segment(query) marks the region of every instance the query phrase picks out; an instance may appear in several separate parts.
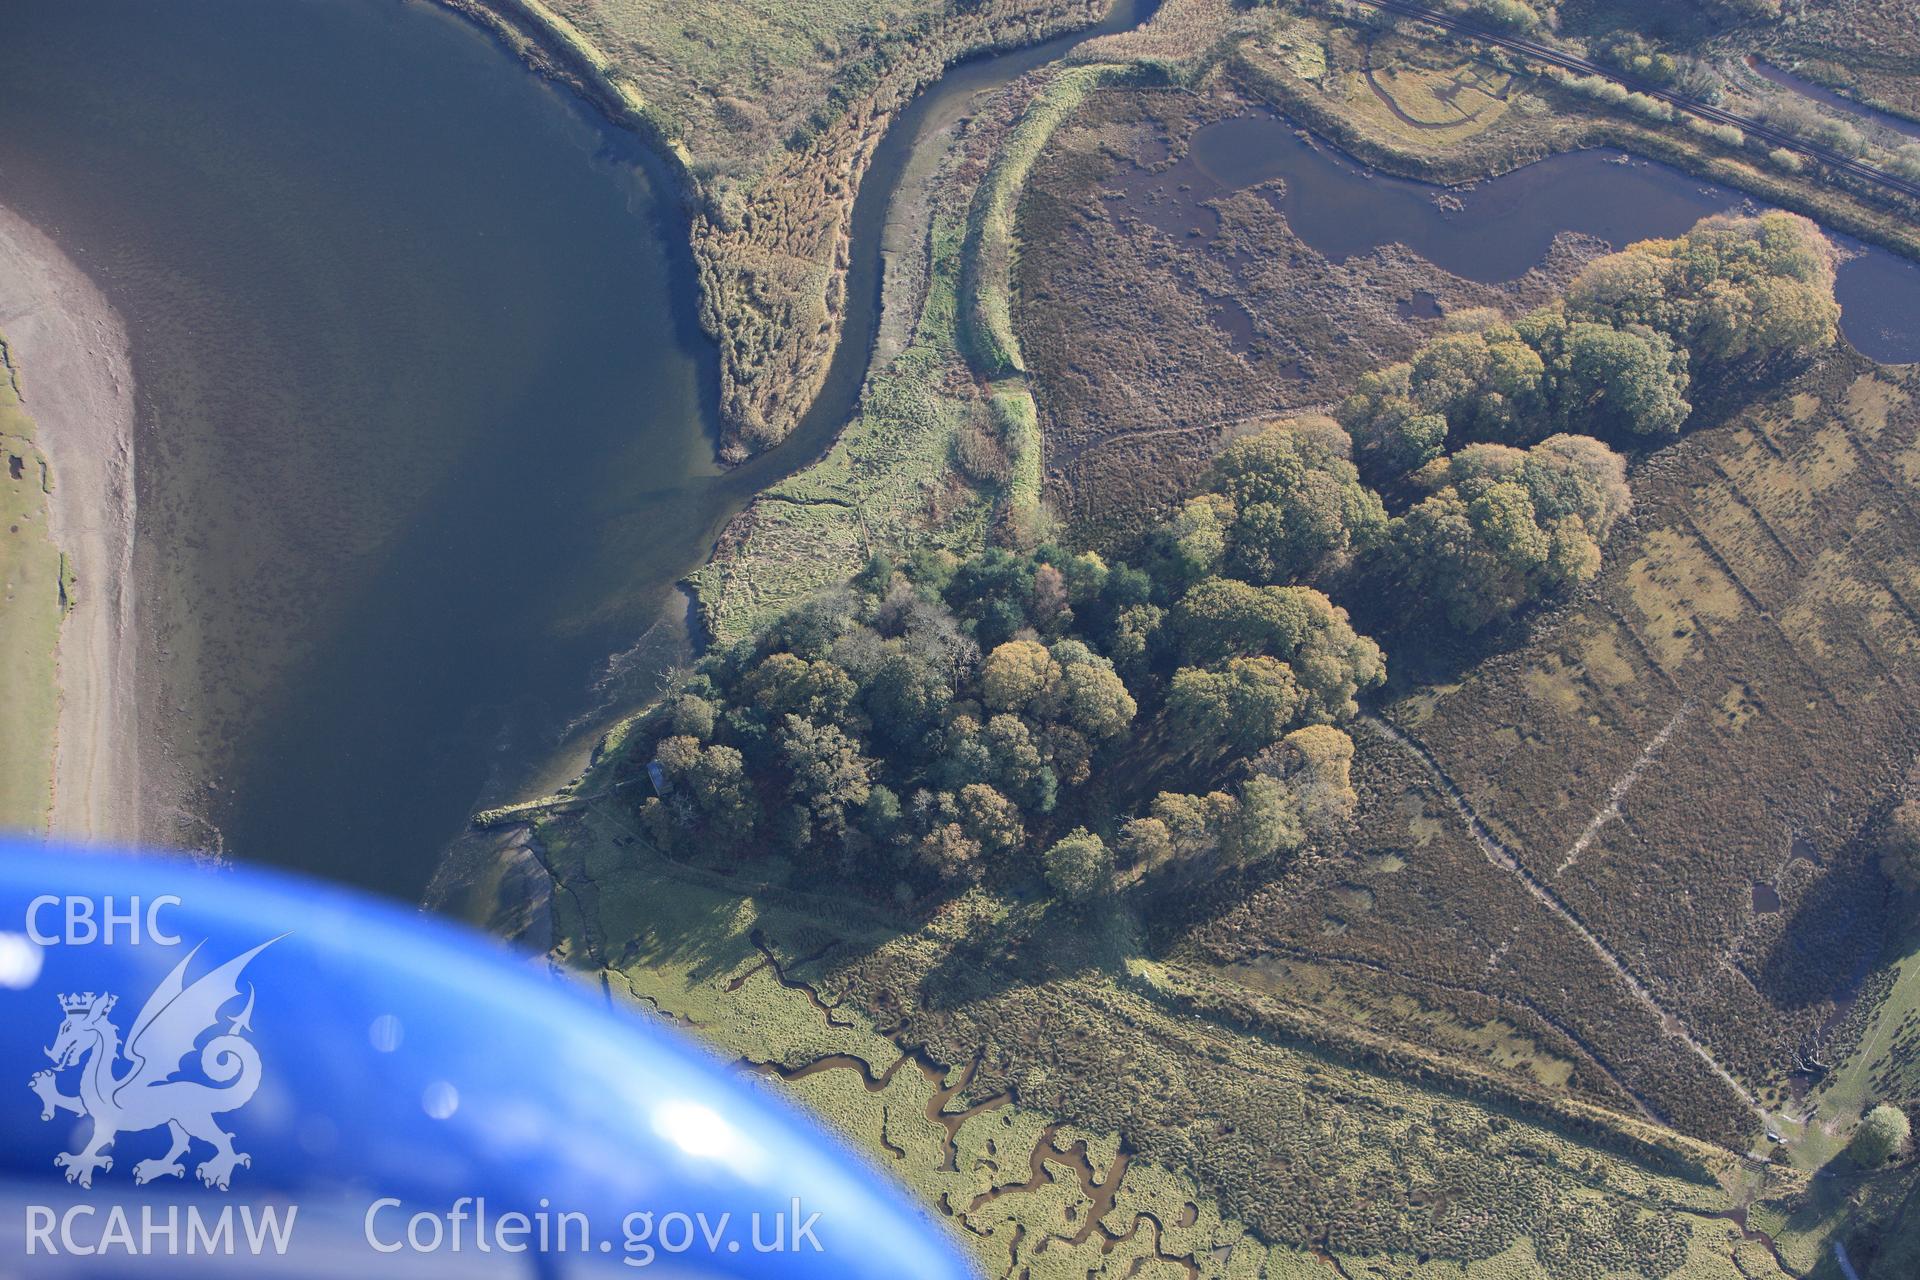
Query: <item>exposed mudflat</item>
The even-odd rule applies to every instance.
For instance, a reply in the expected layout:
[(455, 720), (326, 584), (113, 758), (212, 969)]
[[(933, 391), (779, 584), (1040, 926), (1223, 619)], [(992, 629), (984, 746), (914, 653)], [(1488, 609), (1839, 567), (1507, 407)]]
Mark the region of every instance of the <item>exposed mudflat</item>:
[(133, 386), (125, 325), (91, 280), (53, 241), (6, 207), (0, 205), (0, 325), (14, 353), (23, 400), (55, 475), (48, 508), (51, 539), (68, 557), (75, 583), (72, 607), (62, 626), (57, 662), (60, 696), (51, 834), (87, 842), (134, 841), (140, 834), (132, 563), (135, 503), (133, 481)]

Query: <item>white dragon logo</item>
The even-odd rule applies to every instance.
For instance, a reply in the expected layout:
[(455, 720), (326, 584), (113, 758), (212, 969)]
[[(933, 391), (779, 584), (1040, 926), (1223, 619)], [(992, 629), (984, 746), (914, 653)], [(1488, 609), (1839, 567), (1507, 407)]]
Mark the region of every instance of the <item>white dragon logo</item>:
[[(227, 1190), (236, 1165), (250, 1165), (250, 1156), (234, 1150), (232, 1139), (214, 1120), (215, 1113), (233, 1111), (251, 1100), (262, 1078), (258, 1051), (241, 1033), (249, 1031), (254, 999), (250, 985), (244, 1009), (200, 1050), (200, 1069), (215, 1085), (174, 1077), (200, 1037), (220, 1020), (220, 1010), (239, 995), (237, 978), (248, 962), (278, 938), (262, 943), (186, 986), (183, 976), (200, 947), (196, 946), (154, 990), (132, 1025), (123, 1053), (131, 1068), (117, 1076), (114, 1068), (123, 1055), (118, 1029), (108, 1017), (118, 998), (111, 993), (60, 996), (65, 1017), (53, 1046), (46, 1051), (55, 1068), (36, 1073), (28, 1083), (43, 1103), (43, 1121), (64, 1110), (93, 1119), (91, 1136), (79, 1150), (54, 1156), (69, 1181), (90, 1189), (95, 1170), (111, 1171), (113, 1160), (104, 1153), (120, 1135), (166, 1125), (172, 1144), (163, 1158), (140, 1160), (132, 1170), (137, 1185), (165, 1176), (185, 1177), (181, 1159), (195, 1138), (214, 1146), (214, 1155), (195, 1170), (205, 1185)], [(59, 1092), (57, 1073), (82, 1064), (77, 1097)]]

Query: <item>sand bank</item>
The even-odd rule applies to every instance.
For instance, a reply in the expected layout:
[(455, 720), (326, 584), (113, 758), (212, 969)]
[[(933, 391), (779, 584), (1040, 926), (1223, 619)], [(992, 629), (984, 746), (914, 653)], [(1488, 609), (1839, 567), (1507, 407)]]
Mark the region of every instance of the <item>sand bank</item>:
[(60, 693), (51, 830), (57, 836), (85, 841), (132, 840), (139, 836), (139, 786), (132, 551), (134, 535), (133, 386), (125, 325), (93, 283), (47, 236), (0, 205), (0, 323), (18, 367), (22, 399), (53, 473), (48, 525), (54, 544), (67, 555), (75, 582), (74, 605), (63, 624), (56, 658)]

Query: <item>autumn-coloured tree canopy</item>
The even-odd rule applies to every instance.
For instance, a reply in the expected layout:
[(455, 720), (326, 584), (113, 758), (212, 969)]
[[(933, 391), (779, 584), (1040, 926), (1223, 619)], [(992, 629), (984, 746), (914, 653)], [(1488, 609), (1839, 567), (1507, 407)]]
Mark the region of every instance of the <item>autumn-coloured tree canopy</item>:
[(811, 599), (750, 640), (710, 653), (635, 730), (659, 784), (639, 812), (651, 838), (672, 851), (725, 849), (859, 882), (907, 901), (989, 879), (1039, 883), (1064, 901), (1084, 902), (1125, 881), (1259, 864), (1339, 832), (1355, 806), (1347, 725), (1387, 673), (1381, 646), (1356, 630), (1340, 598), (1361, 590), (1416, 628), (1474, 632), (1596, 576), (1608, 536), (1632, 503), (1623, 449), (1658, 444), (1687, 427), (1696, 386), (1802, 358), (1835, 340), (1832, 251), (1809, 222), (1788, 214), (1709, 219), (1677, 239), (1647, 242), (1594, 262), (1559, 301), (1512, 322), (1490, 311), (1465, 314), (1407, 361), (1366, 376), (1335, 417), (1305, 415), (1259, 425), (1224, 446), (1206, 480), (1141, 541), (1136, 566), (1058, 547), (875, 559), (851, 585)]

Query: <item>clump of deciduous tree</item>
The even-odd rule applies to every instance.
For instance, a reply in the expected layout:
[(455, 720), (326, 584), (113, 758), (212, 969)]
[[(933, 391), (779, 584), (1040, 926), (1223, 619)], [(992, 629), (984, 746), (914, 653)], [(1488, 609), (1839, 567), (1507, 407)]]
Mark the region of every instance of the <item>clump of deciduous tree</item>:
[[(1284, 664), (1287, 681), (1295, 692), (1286, 720), (1322, 723), (1345, 721), (1357, 711), (1356, 694), (1384, 680), (1384, 664), (1378, 645), (1353, 630), (1346, 612), (1314, 588), (1291, 586), (1258, 587), (1232, 578), (1208, 578), (1187, 590), (1174, 608), (1172, 648), (1183, 664), (1174, 678), (1176, 688), (1183, 674), (1202, 669), (1216, 674), (1238, 661), (1248, 681), (1259, 677), (1247, 663), (1270, 658)], [(1256, 750), (1275, 740), (1270, 737), (1253, 745)]]
[(1472, 445), (1422, 470), (1416, 479), (1430, 494), (1392, 522), (1386, 575), (1408, 599), (1431, 603), (1457, 628), (1470, 631), (1497, 621), (1535, 597), (1591, 580), (1599, 570), (1602, 544), (1631, 501), (1622, 458), (1595, 439), (1558, 434), (1525, 451), (1501, 445)]
[[(1366, 377), (1335, 419), (1309, 415), (1266, 425), (1223, 448), (1204, 485), (1145, 539), (1144, 569), (1054, 547), (875, 559), (847, 586), (807, 600), (749, 640), (709, 653), (635, 729), (636, 751), (658, 782), (638, 814), (655, 842), (682, 854), (778, 855), (804, 874), (833, 873), (908, 897), (996, 878), (1044, 882), (1059, 897), (1084, 902), (1114, 885), (1117, 863), (1135, 880), (1168, 865), (1201, 872), (1264, 862), (1338, 833), (1356, 808), (1347, 725), (1387, 672), (1380, 648), (1335, 600), (1358, 583), (1389, 590), (1397, 611), (1471, 632), (1596, 575), (1607, 535), (1631, 503), (1623, 458), (1605, 443), (1668, 439), (1685, 426), (1698, 380), (1803, 354), (1833, 340), (1832, 253), (1802, 218), (1712, 219), (1676, 240), (1650, 242), (1593, 263), (1563, 300), (1511, 323), (1488, 311), (1462, 315), (1410, 360)], [(1920, 816), (1899, 810), (1890, 828), (1889, 870), (1920, 886)], [(1390, 478), (1400, 511), (1392, 516), (1362, 472)]]
[(1588, 265), (1564, 299), (1510, 324), (1482, 311), (1476, 327), (1439, 336), (1406, 361), (1365, 376), (1338, 411), (1370, 476), (1393, 480), (1469, 443), (1530, 445), (1557, 433), (1576, 433), (1632, 445), (1677, 435), (1691, 414), (1690, 389), (1700, 377), (1725, 375), (1730, 368), (1800, 358), (1834, 342), (1839, 309), (1832, 296), (1834, 261), (1831, 247), (1810, 222), (1789, 213), (1709, 218), (1678, 239), (1647, 241)]
[[(1111, 835), (1138, 863), (1145, 833), (1080, 825), (1085, 790), (1123, 756), (1145, 704), (1179, 750), (1133, 770), (1148, 778), (1165, 769), (1248, 775), (1200, 839), (1242, 863), (1296, 848), (1306, 832), (1330, 830), (1351, 808), (1341, 802), (1352, 745), (1335, 726), (1356, 713), (1358, 693), (1384, 678), (1381, 653), (1320, 590), (1221, 577), (1248, 559), (1240, 548), (1275, 536), (1306, 548), (1300, 529), (1279, 533), (1234, 515), (1198, 582), (1170, 551), (1155, 554), (1156, 575), (1045, 546), (1028, 555), (993, 549), (965, 560), (926, 554), (900, 565), (877, 559), (849, 587), (811, 599), (750, 640), (708, 655), (639, 729), (661, 788), (640, 810), (652, 839), (677, 852), (776, 853), (793, 864), (924, 892), (1000, 876), (1038, 875), (1064, 897), (1088, 898), (1112, 881)], [(1286, 527), (1292, 500), (1332, 485), (1338, 499), (1320, 537), (1289, 562), (1326, 569), (1354, 554), (1349, 524), (1375, 539), (1385, 514), (1346, 461), (1344, 432), (1325, 421), (1249, 437), (1222, 459), (1216, 496), (1237, 512), (1273, 508), (1273, 524)]]
[(1113, 853), (1098, 835), (1081, 826), (1068, 833), (1046, 850), (1042, 858), (1045, 877), (1050, 887), (1069, 901), (1083, 901), (1096, 895), (1109, 883), (1114, 865)]
[(1540, 12), (1524, 0), (1472, 0), (1472, 12), (1475, 17), (1496, 26), (1520, 32), (1530, 32), (1540, 26), (1542, 20)]
[(1335, 420), (1314, 415), (1290, 419), (1233, 441), (1217, 457), (1206, 491), (1186, 502), (1164, 526), (1160, 538), (1162, 576), (1175, 583), (1189, 583), (1224, 573), (1254, 584), (1328, 580), (1349, 566), (1354, 556), (1376, 546), (1387, 522), (1379, 496), (1362, 484), (1351, 456), (1351, 439)]
[(1849, 1144), (1848, 1151), (1855, 1161), (1864, 1167), (1876, 1168), (1906, 1153), (1911, 1143), (1911, 1124), (1904, 1111), (1888, 1103), (1881, 1103), (1866, 1113)]
[(1161, 792), (1153, 801), (1149, 816), (1127, 823), (1121, 833), (1122, 851), (1131, 862), (1155, 864), (1174, 859), (1209, 868), (1253, 863), (1296, 850), (1309, 839), (1334, 835), (1351, 819), (1358, 800), (1349, 775), (1354, 748), (1348, 733), (1328, 725), (1310, 725), (1293, 731), (1246, 761), (1247, 775), (1232, 792), (1216, 791), (1201, 795)]
[(1569, 288), (1565, 306), (1571, 317), (1623, 326), (1639, 324), (1662, 335), (1688, 353), (1695, 378), (1737, 362), (1757, 364), (1801, 358), (1835, 342), (1840, 309), (1833, 295), (1835, 250), (1813, 223), (1797, 215), (1776, 211), (1753, 217), (1716, 216), (1704, 220), (1679, 238), (1641, 242), (1589, 265)]

